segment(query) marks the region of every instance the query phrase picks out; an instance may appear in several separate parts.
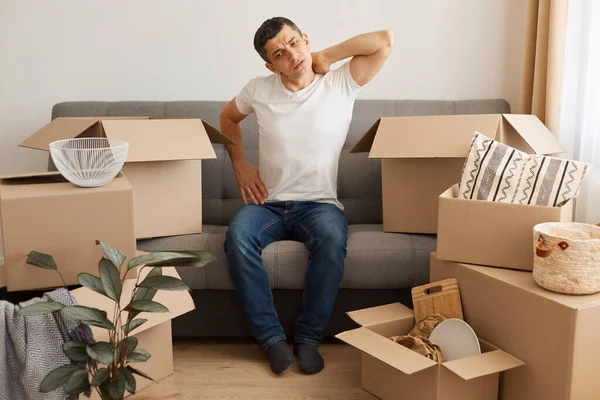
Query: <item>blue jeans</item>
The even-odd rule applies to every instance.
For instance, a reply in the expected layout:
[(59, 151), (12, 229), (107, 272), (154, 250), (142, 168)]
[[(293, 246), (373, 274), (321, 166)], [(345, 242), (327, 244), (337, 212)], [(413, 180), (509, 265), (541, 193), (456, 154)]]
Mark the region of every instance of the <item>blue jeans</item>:
[(266, 350), (271, 344), (286, 338), (275, 309), (268, 275), (261, 258), (262, 250), (272, 242), (283, 240), (293, 240), (303, 242), (310, 252), (309, 264), (306, 276), (301, 314), (296, 322), (295, 342), (312, 344), (318, 346), (322, 339), (322, 333), (329, 321), (336, 295), (343, 277), (347, 237), (347, 220), (343, 212), (335, 205), (326, 203), (286, 201), (266, 203), (262, 205), (247, 204), (240, 208), (228, 227), (225, 243), (225, 251), (228, 261), (230, 275), (250, 324), (254, 336), (261, 347)]

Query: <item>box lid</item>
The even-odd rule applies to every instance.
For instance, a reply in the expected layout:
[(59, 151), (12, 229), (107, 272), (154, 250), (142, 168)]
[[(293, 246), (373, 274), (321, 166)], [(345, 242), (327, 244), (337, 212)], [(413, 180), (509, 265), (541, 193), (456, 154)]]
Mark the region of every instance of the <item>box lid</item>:
[(347, 314), (350, 318), (361, 326), (365, 327), (406, 318), (410, 318), (414, 321), (414, 316), (413, 312), (401, 303), (392, 303), (385, 305), (379, 306), (348, 312)]
[[(153, 300), (162, 304), (170, 311), (166, 313), (160, 313), (142, 312), (135, 318), (143, 318), (149, 320), (131, 332), (133, 335), (142, 332), (194, 309), (195, 307), (192, 297), (187, 291), (174, 291), (158, 290)], [(114, 308), (114, 301), (104, 296), (85, 287), (81, 287), (73, 290), (71, 292), (79, 304), (100, 309), (106, 311), (109, 319), (112, 319)], [(136, 283), (136, 279), (126, 279), (122, 289), (121, 304), (123, 308), (129, 303)], [(91, 327), (93, 333), (96, 340), (108, 341), (108, 331), (102, 328), (95, 327)], [(163, 275), (181, 278), (174, 267), (162, 267)], [(140, 281), (150, 272), (152, 268), (144, 268), (139, 271)], [(125, 320), (127, 316), (127, 312), (123, 312), (122, 315)], [(144, 254), (138, 251), (137, 255)]]
[[(126, 162), (179, 160), (217, 158), (211, 143), (228, 144), (235, 144), (215, 128), (201, 119), (155, 118), (141, 116), (139, 117), (94, 117), (72, 118), (56, 118), (22, 142), (19, 146), (48, 151), (50, 142), (77, 137), (89, 137), (98, 136), (125, 140), (130, 142)], [(87, 132), (91, 128), (97, 128)]]
[(501, 115), (497, 114), (484, 114), (480, 115), (469, 115), (394, 117), (380, 118), (355, 145), (349, 153), (369, 152), (369, 158), (434, 158), (438, 157), (451, 158), (463, 158), (467, 156), (467, 151), (476, 130), (491, 138), (496, 138)]
[(548, 155), (546, 154), (564, 153), (566, 150), (551, 131), (534, 115), (514, 114), (502, 114), (506, 120), (519, 134), (535, 152), (537, 154)]
[(112, 180), (103, 186), (91, 188), (81, 188), (73, 184), (64, 178), (58, 171), (48, 172), (0, 176), (0, 200), (4, 202), (12, 199), (38, 197), (62, 196), (66, 195), (73, 196), (89, 195), (94, 193), (119, 191), (124, 190), (133, 190), (131, 184), (121, 171)]
[(434, 361), (429, 359), (387, 338), (369, 330), (370, 329), (363, 327), (340, 333), (335, 337), (374, 357), (408, 375), (421, 371), (434, 366), (439, 365)]
[(496, 349), (475, 356), (467, 357), (443, 363), (442, 365), (460, 377), (465, 380), (469, 380), (515, 368), (524, 365), (524, 362), (501, 350)]

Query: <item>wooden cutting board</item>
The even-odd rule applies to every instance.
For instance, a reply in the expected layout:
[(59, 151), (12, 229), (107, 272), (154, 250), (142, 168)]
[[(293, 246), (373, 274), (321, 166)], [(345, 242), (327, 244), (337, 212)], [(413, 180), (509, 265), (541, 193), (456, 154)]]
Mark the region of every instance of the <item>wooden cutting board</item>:
[(454, 277), (447, 279), (415, 287), (412, 290), (413, 305), (416, 323), (428, 316), (434, 314), (440, 314), (448, 318), (453, 318), (464, 319), (458, 282)]

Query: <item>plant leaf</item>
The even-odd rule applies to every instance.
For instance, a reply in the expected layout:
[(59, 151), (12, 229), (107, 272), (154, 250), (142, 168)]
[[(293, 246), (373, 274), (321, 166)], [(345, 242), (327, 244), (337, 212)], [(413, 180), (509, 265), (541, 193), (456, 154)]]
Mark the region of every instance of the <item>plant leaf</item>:
[(107, 387), (109, 395), (111, 399), (122, 399), (125, 391), (125, 380), (122, 374), (117, 371), (117, 376), (115, 380), (108, 382)]
[(142, 371), (133, 367), (128, 365), (126, 368), (134, 374), (136, 374), (150, 380), (154, 382), (156, 382), (154, 379)]
[(117, 267), (109, 260), (105, 258), (102, 258), (99, 263), (99, 272), (101, 281), (107, 296), (117, 302), (121, 301), (120, 300), (122, 288), (119, 271)]
[(148, 321), (147, 319), (135, 319), (128, 323), (129, 324), (124, 324), (122, 327), (123, 332), (127, 335), (128, 334), (133, 330)]
[(94, 386), (98, 386), (104, 382), (107, 378), (109, 378), (110, 374), (109, 370), (106, 368), (100, 368), (102, 369), (98, 369), (94, 375), (92, 382), (93, 387)]
[(108, 297), (108, 296), (104, 289), (101, 279), (95, 276), (88, 273), (78, 273), (78, 281), (81, 285), (90, 289), (96, 292)]
[[(144, 288), (136, 287), (134, 291), (133, 301), (140, 300), (147, 300), (149, 301), (153, 299), (157, 292), (157, 289)], [(146, 278), (154, 276), (162, 276), (162, 267), (155, 267), (147, 274)], [(132, 320), (140, 313), (136, 311), (131, 311), (128, 317), (129, 320)]]
[(86, 361), (88, 357), (86, 350), (86, 344), (82, 342), (74, 340), (70, 340), (72, 341), (65, 342), (63, 346), (63, 352), (71, 361), (75, 362), (79, 362)]
[(114, 360), (114, 352), (111, 344), (106, 342), (98, 342), (91, 345), (86, 346), (86, 350), (88, 355), (93, 359), (101, 363), (106, 365), (110, 365)]
[(20, 316), (32, 316), (45, 315), (62, 309), (66, 306), (57, 302), (50, 301), (46, 302), (41, 302), (29, 305), (24, 307), (17, 310), (16, 314)]
[(125, 382), (125, 387), (128, 392), (134, 394), (136, 390), (136, 380), (131, 371), (126, 368), (122, 367), (121, 366), (118, 370), (118, 372), (122, 375)]
[(125, 309), (125, 311), (129, 311), (152, 312), (162, 313), (165, 312), (169, 312), (169, 310), (163, 305), (157, 302), (144, 300), (138, 300), (136, 301), (132, 301)]
[[(152, 300), (157, 291), (156, 289), (145, 288), (141, 288), (137, 287), (134, 295), (133, 300)], [(147, 274), (146, 279), (150, 277), (157, 276), (162, 276), (162, 267), (155, 267)]]
[(126, 255), (120, 250), (111, 246), (110, 244), (100, 241), (96, 241), (96, 245), (100, 245), (106, 258), (112, 262), (116, 267), (120, 267), (126, 259)]
[(194, 267), (198, 268), (205, 266), (217, 258), (211, 253), (207, 251), (185, 251), (184, 253), (193, 255), (195, 258), (184, 257), (186, 258), (180, 258), (169, 260), (165, 262), (156, 262), (145, 265), (154, 266), (171, 266)]
[(38, 251), (31, 251), (28, 255), (26, 263), (32, 265), (48, 270), (56, 270), (58, 269), (53, 257), (47, 254), (36, 252)]
[(151, 356), (146, 350), (138, 349), (136, 349), (130, 354), (126, 357), (127, 362), (144, 362), (148, 360)]
[(161, 263), (161, 265), (168, 265), (170, 260), (180, 259), (184, 259), (186, 258), (191, 259), (196, 258), (194, 254), (182, 252), (155, 252), (152, 253), (136, 257), (132, 259), (128, 262), (128, 270), (133, 268), (139, 265), (144, 265), (151, 266), (155, 263)]
[(101, 394), (101, 398), (104, 399), (111, 399), (111, 397), (108, 391), (108, 386), (110, 383), (110, 379), (107, 379), (101, 383), (99, 387)]
[(131, 354), (137, 347), (138, 345), (138, 339), (135, 337), (129, 337), (125, 340), (127, 340), (126, 347), (126, 355), (127, 355)]
[(91, 326), (95, 326), (103, 328), (114, 331), (115, 327), (113, 323), (107, 319), (107, 314), (105, 311), (101, 311), (97, 309), (84, 306), (65, 306), (60, 312), (64, 314)]
[(40, 389), (39, 389), (41, 393), (47, 393), (54, 390), (59, 387), (60, 387), (66, 383), (74, 372), (81, 369), (85, 370), (82, 366), (70, 364), (66, 364), (59, 367), (53, 370), (45, 376), (40, 385)]
[(81, 393), (86, 391), (90, 386), (88, 378), (88, 371), (85, 369), (78, 369), (72, 374), (68, 380), (65, 385), (65, 391), (69, 394), (73, 394), (73, 395)]
[(183, 281), (177, 278), (169, 276), (153, 276), (151, 277), (146, 277), (139, 285), (140, 287), (151, 288), (161, 290), (182, 291), (191, 289)]

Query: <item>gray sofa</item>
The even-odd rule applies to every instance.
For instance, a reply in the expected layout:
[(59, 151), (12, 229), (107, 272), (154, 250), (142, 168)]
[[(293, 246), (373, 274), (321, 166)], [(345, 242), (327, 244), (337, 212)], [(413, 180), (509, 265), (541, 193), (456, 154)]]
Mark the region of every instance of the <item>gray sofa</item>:
[[(344, 313), (348, 311), (398, 301), (411, 307), (410, 288), (429, 281), (429, 255), (436, 247), (435, 235), (388, 233), (382, 231), (382, 218), (380, 160), (367, 158), (367, 154), (349, 154), (348, 150), (379, 117), (389, 116), (504, 113), (511, 112), (508, 103), (500, 99), (456, 101), (398, 100), (360, 100), (356, 102), (349, 134), (340, 160), (338, 194), (349, 222), (348, 247), (344, 278), (338, 294), (334, 311), (325, 335), (329, 337), (341, 331), (355, 326)], [(198, 234), (139, 240), (138, 249), (148, 251), (196, 249), (207, 249), (218, 258), (204, 269), (181, 268), (179, 272), (191, 288), (196, 307), (194, 311), (173, 320), (173, 336), (238, 337), (250, 337), (250, 331), (229, 277), (223, 246), (227, 226), (241, 202), (230, 161), (224, 146), (214, 145), (217, 159), (203, 161), (203, 233)], [(282, 324), (287, 334), (292, 334), (295, 319), (300, 310), (304, 276), (308, 261), (308, 253), (302, 243), (283, 241), (269, 245), (263, 252), (263, 259), (271, 280), (275, 302)], [(99, 116), (136, 116), (143, 115), (194, 118), (202, 118), (215, 127), (219, 128), (219, 114), (226, 101), (122, 102), (60, 102), (53, 107), (52, 117)], [(252, 115), (243, 122), (243, 143), (249, 162), (256, 165), (258, 152), (258, 130), (256, 118)]]

